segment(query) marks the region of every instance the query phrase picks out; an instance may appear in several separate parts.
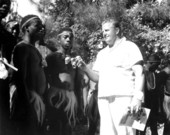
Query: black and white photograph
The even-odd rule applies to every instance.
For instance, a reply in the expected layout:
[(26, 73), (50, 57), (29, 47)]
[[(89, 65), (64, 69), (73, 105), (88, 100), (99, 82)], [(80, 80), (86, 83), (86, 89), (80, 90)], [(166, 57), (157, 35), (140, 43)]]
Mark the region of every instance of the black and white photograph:
[(170, 135), (170, 0), (0, 0), (0, 135)]

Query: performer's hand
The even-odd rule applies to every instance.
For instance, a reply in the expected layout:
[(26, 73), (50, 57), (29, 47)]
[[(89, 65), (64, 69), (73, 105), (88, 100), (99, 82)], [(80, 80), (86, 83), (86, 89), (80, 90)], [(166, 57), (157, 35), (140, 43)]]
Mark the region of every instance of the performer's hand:
[(79, 56), (77, 56), (76, 59), (76, 63), (77, 67), (78, 67), (84, 71), (86, 67), (86, 65), (82, 58)]
[(41, 99), (40, 95), (38, 95), (35, 91), (31, 91), (31, 97), (30, 102), (32, 103), (36, 113), (38, 122), (39, 123), (42, 125), (44, 120), (45, 114), (45, 104), (43, 102), (42, 97)]

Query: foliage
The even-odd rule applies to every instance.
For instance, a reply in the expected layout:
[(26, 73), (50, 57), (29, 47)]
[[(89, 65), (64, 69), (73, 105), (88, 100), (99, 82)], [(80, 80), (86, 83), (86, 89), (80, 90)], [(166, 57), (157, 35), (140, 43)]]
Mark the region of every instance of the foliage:
[(88, 62), (89, 56), (89, 49), (86, 44), (86, 42), (88, 38), (88, 36), (90, 32), (85, 26), (80, 23), (77, 23), (73, 25), (72, 26), (71, 28), (73, 29), (74, 35), (75, 40), (77, 44), (78, 45), (74, 46), (75, 51), (77, 47), (78, 48), (80, 48), (76, 51), (78, 51), (77, 54), (81, 55), (86, 62)]
[(170, 37), (169, 33), (170, 25), (170, 4), (163, 2), (160, 4), (152, 0), (53, 0), (53, 2), (44, 0), (41, 1), (38, 6), (40, 11), (43, 12), (46, 17), (46, 30), (47, 28), (46, 36), (46, 40), (55, 39), (57, 34), (58, 30), (63, 27), (72, 27), (75, 37), (75, 44), (74, 49), (88, 62), (94, 59), (96, 55), (101, 48), (99, 47), (105, 47), (105, 44), (102, 44), (102, 40), (101, 23), (106, 17), (114, 17), (118, 18), (121, 22), (121, 28), (122, 34), (130, 40), (136, 43), (143, 50), (143, 55), (146, 56), (150, 55), (152, 53), (158, 53), (166, 55), (169, 51), (169, 43)]
[[(111, 0), (106, 1), (102, 0), (94, 1), (89, 1), (85, 0), (79, 1), (74, 0), (70, 1), (65, 1), (57, 0), (53, 5), (53, 10), (49, 10), (51, 16), (52, 16), (53, 20), (52, 26), (51, 32), (49, 33), (48, 37), (56, 35), (58, 30), (62, 27), (68, 26), (72, 28), (74, 32), (76, 44), (77, 49), (84, 59), (88, 62), (94, 59), (97, 53), (101, 49), (98, 47), (102, 44), (101, 22), (107, 17), (116, 17), (121, 21), (122, 33), (128, 39), (136, 43), (143, 50), (143, 55), (146, 57), (152, 53), (159, 52), (166, 54), (169, 49), (169, 30), (170, 14), (169, 10), (170, 10), (168, 3), (163, 3), (160, 5), (156, 2), (148, 1), (150, 2), (140, 2), (136, 0), (132, 1), (126, 0), (115, 1)], [(105, 47), (105, 45), (102, 46)]]
[(158, 53), (162, 55), (159, 57), (164, 57), (164, 55), (166, 55), (169, 50), (169, 38), (170, 40), (169, 33), (169, 25), (170, 17), (169, 6), (167, 3), (163, 3), (160, 5), (157, 4), (159, 3), (153, 2), (151, 3), (146, 3), (140, 4), (138, 3), (132, 7), (132, 8), (127, 11), (127, 15), (130, 20), (134, 19), (133, 20), (133, 26), (136, 32), (139, 32), (137, 33), (136, 33), (130, 37), (129, 37), (132, 41), (136, 42), (139, 46), (145, 48), (144, 56), (147, 56), (151, 54), (152, 53)]
[[(72, 5), (72, 10), (74, 14), (74, 24), (75, 26), (78, 22), (79, 23), (86, 28), (89, 32), (87, 36), (86, 35), (87, 39), (85, 40), (80, 39), (82, 43), (87, 49), (89, 52), (87, 53), (89, 58), (87, 61), (92, 61), (94, 60), (97, 53), (101, 48), (99, 47), (101, 47), (102, 39), (101, 24), (104, 19), (108, 17), (119, 17), (120, 20), (123, 15), (123, 10), (120, 4), (119, 4), (115, 1), (109, 0), (107, 1), (101, 1), (103, 2), (99, 5), (93, 4), (81, 4), (79, 3)], [(103, 48), (104, 47), (106, 46), (102, 44)], [(79, 35), (78, 39), (80, 37)]]

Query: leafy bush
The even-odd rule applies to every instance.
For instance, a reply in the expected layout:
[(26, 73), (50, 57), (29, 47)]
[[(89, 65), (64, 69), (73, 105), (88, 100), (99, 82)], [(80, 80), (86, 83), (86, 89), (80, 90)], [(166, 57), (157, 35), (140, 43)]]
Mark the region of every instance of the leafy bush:
[(126, 14), (128, 19), (133, 20), (130, 24), (133, 24), (133, 26), (135, 30), (137, 33), (132, 34), (132, 36), (129, 36), (130, 39), (138, 44), (140, 47), (145, 48), (144, 56), (145, 55), (146, 56), (151, 54), (152, 53), (160, 53), (161, 57), (163, 57), (162, 54), (166, 55), (169, 50), (169, 42), (170, 38), (169, 31), (169, 26), (170, 18), (169, 5), (166, 3), (162, 3), (161, 5), (157, 5), (159, 4), (155, 2), (151, 3), (146, 3), (140, 4), (138, 3), (128, 10)]
[(146, 2), (140, 2), (137, 0), (121, 0), (117, 1), (109, 0), (99, 0), (91, 1), (93, 0), (88, 1), (84, 0), (79, 1), (75, 0), (70, 0), (64, 1), (56, 0), (55, 2), (50, 4), (45, 5), (50, 5), (54, 8), (45, 8), (49, 9), (47, 13), (50, 17), (49, 22), (47, 19), (48, 25), (46, 39), (55, 38), (55, 37), (59, 28), (67, 26), (73, 29), (75, 37), (75, 42), (74, 49), (88, 62), (94, 59), (97, 53), (100, 49), (99, 46), (102, 40), (101, 26), (101, 22), (107, 17), (117, 17), (121, 22), (121, 26), (123, 35), (128, 39), (136, 43), (141, 49), (143, 53), (144, 57), (156, 52), (162, 54), (166, 55), (169, 50), (169, 42), (170, 38), (169, 34), (170, 24), (169, 26), (170, 20), (170, 7), (167, 3), (163, 3), (162, 2), (160, 6), (157, 2), (152, 1)]

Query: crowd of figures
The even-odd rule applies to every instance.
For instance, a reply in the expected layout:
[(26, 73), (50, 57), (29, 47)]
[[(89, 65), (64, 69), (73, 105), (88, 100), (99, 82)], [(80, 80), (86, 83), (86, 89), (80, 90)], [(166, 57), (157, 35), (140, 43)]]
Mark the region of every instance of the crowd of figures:
[[(51, 46), (44, 43), (43, 39), (45, 35), (45, 28), (40, 18), (35, 15), (28, 15), (22, 18), (20, 23), (12, 20), (8, 22), (3, 22), (3, 20), (7, 15), (10, 8), (10, 0), (0, 0), (0, 18), (1, 22), (0, 27), (0, 135), (71, 135), (74, 127), (82, 122), (82, 118), (88, 126), (88, 130), (87, 135), (98, 135), (100, 131), (100, 115), (98, 107), (98, 85), (90, 79), (88, 75), (86, 74), (75, 65), (75, 61), (81, 57), (72, 52), (74, 34), (71, 28), (61, 28), (57, 34), (57, 46)], [(152, 135), (158, 135), (158, 126), (160, 123), (164, 123), (164, 130), (163, 135), (170, 135), (170, 109), (169, 105), (170, 101), (170, 61), (164, 68), (160, 68), (161, 62), (159, 55), (153, 54), (148, 57), (146, 62), (143, 63), (143, 71), (145, 75), (143, 93), (144, 93), (143, 106), (151, 109), (151, 111), (145, 130), (136, 132), (139, 135), (145, 135), (147, 127), (150, 127)], [(41, 53), (36, 47), (36, 45), (42, 45), (48, 48), (50, 53), (44, 58)], [(88, 65), (88, 68), (92, 69), (94, 61)]]
[[(83, 98), (83, 88), (87, 94), (87, 88), (83, 87), (88, 85), (89, 79), (86, 83), (83, 73), (78, 68), (74, 66), (74, 60), (76, 55), (71, 53), (74, 38), (72, 30), (69, 28), (61, 28), (57, 36), (58, 46), (54, 46), (46, 45), (50, 52), (44, 59), (41, 53), (36, 47), (38, 45), (45, 45), (43, 41), (45, 30), (41, 20), (37, 15), (28, 15), (22, 18), (21, 23), (11, 19), (9, 22), (4, 22), (3, 20), (8, 14), (10, 7), (10, 0), (0, 0), (0, 17), (1, 21), (0, 30), (0, 87), (0, 135), (57, 135), (71, 135), (73, 128), (85, 118), (87, 102), (83, 105), (83, 100), (87, 101), (87, 95)], [(89, 108), (88, 111), (90, 113)]]
[(163, 124), (164, 122), (164, 128), (163, 135), (167, 135), (170, 133), (169, 128), (169, 121), (168, 117), (169, 113), (167, 110), (169, 110), (169, 105), (168, 107), (169, 101), (169, 89), (168, 85), (169, 79), (169, 63), (165, 68), (161, 62), (160, 56), (157, 54), (151, 54), (147, 59), (147, 60), (144, 65), (145, 80), (144, 89), (144, 99), (143, 106), (151, 109), (150, 115), (148, 120), (147, 123), (146, 127), (144, 131), (139, 133), (140, 134), (145, 135), (147, 126), (148, 127), (150, 127), (151, 133), (153, 135), (158, 135), (158, 130), (159, 124)]

